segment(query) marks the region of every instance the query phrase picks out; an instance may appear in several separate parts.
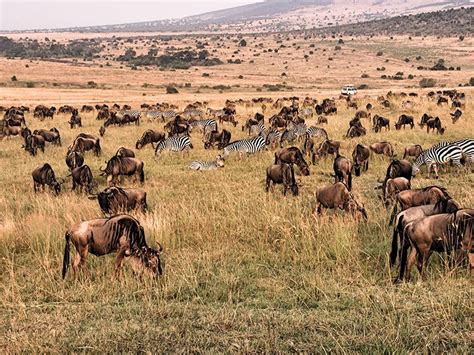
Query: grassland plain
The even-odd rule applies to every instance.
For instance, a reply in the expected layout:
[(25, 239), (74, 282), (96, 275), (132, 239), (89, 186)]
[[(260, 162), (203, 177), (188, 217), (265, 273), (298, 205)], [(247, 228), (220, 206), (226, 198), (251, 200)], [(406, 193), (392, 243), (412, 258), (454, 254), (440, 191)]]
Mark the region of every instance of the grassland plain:
[[(325, 159), (311, 167), (311, 176), (301, 178), (300, 196), (283, 198), (280, 186), (267, 195), (264, 191), (265, 168), (274, 161), (272, 150), (240, 160), (234, 156), (227, 159), (225, 168), (211, 172), (192, 172), (186, 166), (194, 159), (213, 159), (218, 151), (204, 150), (198, 133), (191, 134), (194, 148), (189, 155), (165, 154), (157, 160), (150, 147), (138, 151), (136, 156), (144, 161), (150, 213), (136, 215), (143, 225), (150, 245), (158, 241), (164, 245), (165, 274), (158, 281), (134, 279), (128, 267), (121, 281), (113, 280), (113, 256), (88, 258), (89, 274), (76, 280), (70, 274), (64, 282), (60, 276), (65, 230), (71, 223), (101, 216), (97, 202), (70, 191), (70, 179), (59, 197), (32, 192), (31, 170), (44, 162), (49, 162), (60, 178), (68, 174), (64, 159), (67, 147), (78, 132), (97, 133), (100, 123), (92, 114), (84, 114), (82, 129), (71, 130), (67, 124), (68, 116), (59, 115), (52, 121), (39, 122), (27, 114), (27, 121), (32, 128), (59, 128), (64, 143), (62, 147), (47, 146), (45, 153), (33, 158), (22, 150), (19, 137), (0, 141), (0, 314), (0, 348), (7, 352), (121, 351), (218, 352), (417, 352), (470, 353), (473, 345), (473, 287), (465, 268), (449, 271), (438, 254), (431, 257), (427, 281), (421, 282), (416, 274), (413, 281), (396, 286), (392, 284), (395, 273), (388, 265), (391, 231), (388, 225), (388, 212), (383, 208), (374, 188), (386, 169), (388, 158), (371, 157), (369, 172), (355, 179), (354, 192), (370, 213), (368, 223), (356, 221), (341, 213), (328, 213), (321, 217), (313, 217), (315, 188), (332, 183), (332, 159)], [(465, 89), (468, 98), (464, 116), (453, 126), (447, 109), (420, 97), (411, 113), (418, 119), (423, 112), (439, 115), (447, 127), (446, 135), (429, 134), (419, 128), (379, 133), (369, 132), (366, 137), (344, 141), (342, 153), (349, 157), (355, 144), (387, 140), (393, 143), (399, 156), (406, 144), (419, 143), (427, 147), (438, 141), (472, 137), (473, 90)], [(53, 104), (94, 102), (91, 96), (116, 98), (135, 106), (165, 98), (135, 95), (130, 100), (114, 92), (42, 90), (37, 97), (17, 95), (4, 91), (5, 104)], [(99, 168), (121, 146), (132, 147), (146, 128), (162, 129), (162, 123), (142, 121), (141, 126), (110, 127), (102, 141), (103, 154), (99, 159), (86, 153), (86, 163), (90, 165), (102, 188), (106, 181), (98, 176)], [(474, 176), (469, 168), (459, 171), (449, 168), (443, 170), (439, 180), (429, 179), (425, 172), (413, 180), (414, 187), (438, 184), (447, 187), (453, 197), (464, 206), (474, 206)], [(327, 129), (332, 139), (342, 139), (354, 112), (338, 101), (338, 115), (330, 117)], [(209, 99), (211, 107), (221, 107), (229, 94), (166, 96), (166, 100), (183, 106), (192, 100)], [(373, 111), (394, 120), (402, 111), (400, 101), (390, 110), (377, 107)], [(237, 107), (240, 122), (260, 108)], [(377, 92), (372, 97), (358, 98), (360, 106), (374, 102)], [(231, 129), (234, 138), (245, 137), (239, 127)], [(317, 98), (327, 97), (327, 93), (317, 92)], [(125, 186), (136, 186), (133, 182), (125, 181)], [(288, 96), (294, 93), (277, 93)]]

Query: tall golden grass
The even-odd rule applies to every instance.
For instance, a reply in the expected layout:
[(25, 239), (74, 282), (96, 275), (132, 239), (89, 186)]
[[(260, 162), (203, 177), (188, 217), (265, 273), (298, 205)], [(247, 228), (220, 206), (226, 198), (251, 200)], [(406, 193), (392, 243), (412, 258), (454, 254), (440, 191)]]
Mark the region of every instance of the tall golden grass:
[[(392, 352), (471, 352), (473, 339), (472, 283), (465, 269), (450, 270), (444, 267), (442, 256), (433, 255), (428, 266), (428, 278), (423, 283), (415, 274), (414, 281), (400, 285), (391, 284), (396, 273), (388, 265), (391, 231), (388, 225), (388, 215), (374, 189), (378, 179), (384, 176), (388, 158), (372, 156), (368, 172), (355, 179), (353, 191), (369, 212), (369, 222), (355, 220), (341, 212), (329, 212), (320, 218), (313, 215), (315, 188), (333, 183), (331, 158), (311, 167), (311, 175), (303, 178), (299, 197), (283, 197), (279, 186), (270, 193), (264, 193), (265, 168), (273, 162), (273, 151), (268, 151), (239, 160), (231, 155), (223, 169), (209, 172), (190, 171), (186, 166), (194, 159), (213, 159), (219, 152), (203, 150), (199, 133), (191, 134), (195, 149), (187, 155), (168, 153), (157, 159), (149, 146), (135, 153), (145, 164), (146, 183), (143, 187), (148, 193), (149, 213), (136, 215), (145, 229), (148, 242), (153, 246), (157, 240), (164, 245), (165, 275), (158, 280), (136, 280), (127, 267), (121, 280), (113, 280), (113, 256), (89, 257), (87, 268), (90, 273), (76, 279), (71, 274), (63, 281), (60, 276), (66, 228), (74, 222), (102, 216), (97, 202), (72, 192), (69, 180), (59, 198), (47, 193), (33, 194), (31, 170), (48, 161), (60, 178), (68, 174), (64, 159), (67, 146), (79, 132), (97, 133), (100, 123), (92, 114), (82, 115), (84, 128), (71, 130), (67, 124), (67, 116), (58, 115), (51, 121), (39, 122), (28, 115), (27, 120), (31, 128), (59, 128), (64, 143), (62, 147), (46, 146), (46, 153), (31, 157), (21, 149), (21, 138), (6, 139), (0, 142), (0, 271), (0, 347), (6, 352), (122, 351), (177, 352)], [(426, 148), (439, 141), (472, 137), (472, 93), (468, 91), (467, 106), (460, 121), (453, 126), (449, 117), (450, 108), (437, 106), (424, 98), (419, 98), (412, 113), (418, 120), (423, 112), (439, 115), (447, 129), (445, 136), (429, 134), (419, 128), (368, 134), (360, 139), (344, 140), (342, 153), (349, 157), (356, 143), (367, 144), (383, 140), (392, 142), (400, 158), (405, 145), (418, 142)], [(86, 162), (92, 169), (102, 188), (106, 181), (98, 176), (99, 168), (120, 146), (133, 147), (143, 130), (163, 128), (161, 123), (143, 120), (140, 126), (110, 127), (102, 141), (103, 155), (99, 158), (86, 153)], [(470, 167), (460, 171), (451, 168), (443, 169), (439, 180), (428, 178), (426, 172), (414, 179), (413, 187), (442, 184), (461, 205), (473, 207), (474, 177)], [(331, 138), (341, 140), (354, 113), (340, 100), (338, 115), (330, 117), (327, 129)], [(391, 119), (391, 125), (402, 111), (400, 99), (390, 111), (377, 106), (373, 111)], [(240, 123), (259, 109), (238, 106)], [(226, 96), (220, 94), (210, 103), (214, 107), (222, 106)], [(231, 129), (234, 139), (245, 137), (239, 126)], [(376, 101), (373, 97), (358, 99), (360, 106)], [(139, 186), (126, 180), (124, 186)], [(372, 125), (365, 119), (363, 124), (368, 128)]]

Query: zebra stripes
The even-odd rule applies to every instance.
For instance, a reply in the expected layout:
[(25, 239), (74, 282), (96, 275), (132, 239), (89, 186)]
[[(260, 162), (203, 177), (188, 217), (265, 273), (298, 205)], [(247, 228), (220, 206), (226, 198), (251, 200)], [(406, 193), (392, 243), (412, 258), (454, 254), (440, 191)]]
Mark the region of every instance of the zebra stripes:
[(159, 117), (163, 120), (161, 121), (166, 121), (174, 119), (178, 114), (177, 112), (172, 110), (167, 110), (169, 111), (161, 111)]
[(127, 115), (132, 118), (139, 118), (141, 115), (141, 111), (135, 110), (126, 110), (121, 112), (123, 117), (124, 116)]
[(190, 169), (195, 170), (215, 170), (219, 168), (224, 167), (224, 160), (220, 155), (213, 161), (193, 161), (189, 166)]
[(266, 145), (271, 145), (273, 148), (277, 145), (281, 138), (281, 131), (280, 131), (276, 129), (272, 128), (270, 129), (269, 129), (266, 135)]
[(158, 155), (164, 151), (167, 150), (175, 152), (192, 149), (193, 147), (190, 140), (189, 136), (173, 136), (159, 142), (156, 147), (155, 151), (155, 155)]
[(308, 134), (310, 138), (311, 137), (322, 137), (326, 139), (326, 140), (328, 139), (328, 135), (325, 129), (313, 126), (311, 126), (306, 130), (306, 134)]
[(306, 135), (307, 131), (307, 125), (303, 123), (295, 125), (293, 128), (287, 128), (281, 135), (280, 142), (280, 146), (282, 146), (283, 142), (286, 141), (290, 142), (290, 143)]
[(474, 162), (474, 139), (465, 139), (457, 141), (451, 143), (457, 145), (461, 148), (463, 154), (465, 157), (467, 161)]
[(192, 129), (197, 128), (205, 134), (207, 132), (217, 131), (217, 124), (216, 120), (212, 119), (203, 119), (205, 120), (200, 120), (194, 121), (190, 123), (189, 124)]
[(460, 161), (462, 157), (463, 152), (459, 145), (453, 143), (447, 142), (442, 142), (435, 145), (429, 149), (422, 152), (415, 161), (412, 166), (413, 170), (413, 175), (417, 174), (423, 164), (426, 164), (428, 169), (428, 174), (430, 173), (432, 165), (434, 167), (435, 174), (438, 178), (437, 166), (441, 164), (445, 164), (451, 161), (457, 166), (461, 165)]
[(237, 152), (241, 155), (244, 153), (250, 154), (254, 154), (264, 149), (266, 145), (265, 142), (265, 138), (261, 136), (257, 136), (252, 138), (240, 140), (233, 142), (224, 148), (224, 156), (228, 156), (232, 152)]
[(265, 126), (263, 122), (259, 122), (259, 123), (250, 127), (250, 134), (253, 135), (261, 135), (264, 131), (265, 130)]

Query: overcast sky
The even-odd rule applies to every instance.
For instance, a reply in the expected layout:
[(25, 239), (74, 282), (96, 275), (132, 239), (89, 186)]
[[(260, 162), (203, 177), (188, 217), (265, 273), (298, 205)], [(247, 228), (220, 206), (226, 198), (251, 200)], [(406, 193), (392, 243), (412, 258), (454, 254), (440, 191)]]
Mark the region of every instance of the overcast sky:
[(91, 0), (0, 0), (0, 30), (18, 30), (68, 27), (111, 24), (177, 18), (261, 1), (262, 0), (141, 0), (135, 1), (99, 0), (95, 1)]

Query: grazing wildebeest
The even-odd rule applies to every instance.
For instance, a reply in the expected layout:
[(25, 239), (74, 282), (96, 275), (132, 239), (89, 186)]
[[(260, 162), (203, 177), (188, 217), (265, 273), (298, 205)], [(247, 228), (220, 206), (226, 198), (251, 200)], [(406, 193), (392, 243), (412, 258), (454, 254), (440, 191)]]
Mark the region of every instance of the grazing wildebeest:
[(444, 213), (454, 213), (461, 207), (452, 199), (442, 199), (435, 204), (424, 205), (411, 207), (397, 214), (395, 219), (392, 240), (390, 258), (390, 267), (395, 264), (398, 252), (399, 238), (401, 245), (404, 228), (409, 223), (432, 215)]
[(286, 195), (287, 190), (291, 190), (293, 195), (296, 196), (298, 195), (298, 186), (295, 179), (294, 170), (292, 164), (281, 163), (268, 166), (266, 173), (266, 190), (268, 193), (271, 184), (283, 184), (284, 188), (283, 190), (283, 194)]
[(424, 127), (429, 120), (433, 118), (433, 117), (429, 115), (426, 113), (424, 113), (421, 118), (419, 125), (422, 129)]
[(135, 157), (135, 153), (131, 149), (123, 147), (120, 147), (117, 151), (115, 155), (121, 157), (130, 157), (134, 158)]
[(97, 197), (101, 210), (106, 214), (116, 214), (120, 212), (128, 212), (137, 209), (145, 213), (147, 209), (147, 203), (146, 199), (147, 195), (144, 190), (132, 188), (123, 188), (112, 186), (98, 193)]
[(395, 124), (395, 128), (398, 130), (400, 130), (403, 125), (404, 130), (406, 125), (410, 125), (411, 129), (415, 128), (414, 127), (414, 120), (412, 116), (409, 116), (405, 114), (402, 114), (399, 118), (397, 122)]
[(92, 172), (88, 165), (84, 164), (71, 170), (72, 182), (72, 190), (75, 191), (78, 186), (80, 191), (82, 193), (85, 187), (90, 195), (96, 185), (93, 179)]
[(412, 167), (411, 163), (407, 160), (399, 160), (396, 159), (392, 160), (387, 169), (385, 178), (385, 182), (390, 178), (403, 177), (410, 181), (411, 181), (412, 175)]
[(297, 147), (288, 147), (283, 149), (279, 152), (275, 154), (275, 165), (283, 162), (289, 164), (296, 164), (304, 176), (308, 176), (310, 173), (308, 165), (306, 162), (302, 153)]
[(45, 191), (45, 185), (49, 186), (49, 188), (57, 194), (59, 194), (61, 190), (61, 185), (56, 179), (55, 174), (50, 164), (46, 163), (41, 166), (33, 170), (32, 174), (34, 185), (34, 191), (35, 193), (39, 191), (41, 187)]
[(70, 124), (70, 128), (72, 129), (76, 127), (82, 127), (82, 121), (81, 117), (77, 115), (77, 110), (75, 115), (73, 112), (73, 114), (68, 122)]
[(36, 135), (40, 135), (46, 140), (44, 141), (49, 142), (53, 144), (61, 146), (61, 139), (59, 131), (55, 128), (54, 127), (49, 130), (43, 129), (39, 129), (32, 132)]
[(85, 151), (93, 150), (96, 156), (100, 156), (101, 152), (100, 140), (97, 138), (85, 138), (81, 136), (78, 136), (74, 141), (71, 147), (70, 146), (70, 150), (75, 151), (82, 153), (87, 152)]
[(362, 214), (363, 218), (367, 220), (368, 218), (365, 208), (359, 204), (343, 182), (336, 182), (335, 184), (323, 187), (317, 189), (315, 195), (318, 206), (316, 212), (321, 215), (322, 208), (334, 209), (338, 208), (345, 211), (351, 213), (354, 217), (357, 212)]
[(316, 164), (316, 158), (319, 159), (324, 156), (329, 155), (337, 155), (339, 154), (339, 150), (342, 143), (341, 141), (327, 140), (323, 142), (319, 145), (319, 146), (315, 153), (312, 157), (312, 165)]
[(83, 105), (81, 108), (81, 112), (90, 112), (94, 111), (94, 107), (90, 105)]
[(390, 204), (394, 199), (396, 194), (402, 191), (409, 190), (411, 189), (411, 181), (403, 177), (397, 177), (395, 178), (388, 178), (385, 182), (381, 184), (380, 188), (382, 188), (382, 197), (385, 207), (388, 208)]
[(25, 137), (25, 142), (24, 146), (25, 150), (31, 154), (34, 157), (37, 153), (37, 149), (41, 149), (44, 154), (45, 142), (45, 141), (43, 137), (38, 135), (31, 134)]
[(141, 138), (137, 140), (136, 145), (136, 149), (140, 149), (147, 145), (147, 144), (151, 144), (154, 150), (155, 148), (154, 144), (152, 143), (157, 143), (165, 139), (166, 137), (165, 133), (159, 132), (150, 129), (146, 131), (145, 131), (141, 137)]
[(370, 150), (376, 154), (381, 154), (385, 155), (389, 157), (393, 157), (394, 155), (393, 147), (392, 147), (391, 143), (384, 141), (380, 142), (374, 143), (369, 146)]
[(327, 117), (321, 116), (319, 116), (317, 120), (317, 123), (320, 124), (328, 124), (328, 120)]
[(1, 137), (2, 139), (5, 137), (16, 136), (20, 134), (22, 130), (23, 129), (19, 126), (9, 126), (8, 123), (6, 124), (4, 124), (2, 129), (1, 132)]
[(438, 99), (437, 104), (438, 105), (440, 106), (444, 104), (448, 104), (448, 99), (444, 97), (440, 96)]
[(404, 159), (411, 156), (417, 158), (423, 151), (423, 147), (422, 149), (421, 145), (415, 144), (417, 145), (412, 145), (405, 147), (404, 152), (403, 159)]
[(114, 156), (108, 161), (105, 169), (101, 169), (102, 173), (101, 175), (107, 175), (107, 180), (108, 186), (115, 185), (117, 180), (120, 175), (130, 176), (134, 175), (138, 175), (141, 183), (143, 183), (145, 178), (144, 175), (144, 164), (141, 160), (134, 158), (128, 157), (124, 157)]
[(426, 123), (427, 129), (427, 133), (429, 133), (431, 128), (434, 131), (436, 129), (437, 134), (444, 134), (445, 130), (446, 129), (442, 127), (442, 125), (441, 121), (439, 117), (434, 117), (436, 118), (429, 119)]
[(99, 134), (102, 138), (105, 134), (106, 130), (104, 126), (101, 126), (99, 129)]
[(394, 202), (394, 207), (390, 219), (389, 225), (393, 224), (394, 219), (398, 212), (398, 208), (400, 207), (400, 211), (406, 210), (408, 208), (417, 206), (430, 204), (434, 204), (443, 199), (451, 199), (445, 188), (436, 185), (418, 189), (401, 191), (395, 195)]
[(457, 110), (453, 113), (450, 113), (452, 120), (452, 122), (453, 124), (457, 122), (462, 115), (462, 111), (459, 109), (455, 109)]
[(352, 127), (351, 125), (346, 134), (347, 139), (348, 138), (352, 138), (359, 137), (366, 135), (366, 130), (363, 126), (359, 125), (353, 125)]
[(67, 166), (68, 166), (69, 170), (73, 170), (73, 169), (83, 165), (84, 163), (84, 158), (82, 154), (76, 151), (68, 150), (65, 161)]
[(352, 156), (354, 164), (355, 175), (360, 177), (361, 172), (361, 168), (363, 171), (367, 171), (369, 166), (369, 160), (370, 152), (369, 148), (361, 144), (357, 144), (353, 151)]
[(384, 126), (386, 130), (390, 130), (390, 120), (381, 116), (377, 115), (376, 114), (373, 118), (373, 129), (376, 133), (380, 132)]
[(62, 276), (64, 280), (70, 261), (70, 241), (74, 245), (76, 252), (72, 265), (75, 274), (78, 267), (83, 268), (85, 265), (87, 255), (90, 253), (97, 256), (105, 255), (116, 251), (117, 253), (115, 264), (115, 275), (120, 276), (123, 261), (124, 257), (130, 256), (136, 260), (132, 265), (134, 271), (138, 271), (135, 267), (140, 264), (144, 270), (151, 271), (153, 275), (162, 275), (162, 270), (160, 260), (161, 246), (160, 244), (158, 251), (148, 247), (145, 238), (144, 229), (137, 220), (130, 216), (126, 215), (119, 215), (106, 219), (103, 218), (80, 222), (70, 227), (65, 234), (65, 245), (63, 263)]
[(203, 141), (205, 150), (206, 149), (210, 149), (208, 148), (213, 147), (216, 142), (218, 143), (217, 148), (219, 149), (223, 149), (230, 143), (231, 137), (231, 132), (227, 130), (223, 129), (220, 133), (217, 131), (207, 132), (204, 136)]
[(335, 182), (343, 182), (347, 187), (350, 192), (352, 188), (352, 173), (353, 165), (351, 161), (345, 157), (338, 154), (335, 159), (333, 165), (335, 176)]
[[(409, 280), (411, 268), (416, 260), (418, 270), (422, 279), (425, 280), (425, 267), (433, 251), (440, 252), (445, 252), (450, 255), (462, 248), (465, 249), (465, 245), (464, 240), (468, 240), (472, 242), (474, 225), (473, 223), (474, 215), (474, 209), (461, 209), (454, 213), (446, 213), (429, 216), (422, 219), (411, 222), (404, 228), (401, 254), (399, 275), (397, 279), (398, 282), (404, 280), (406, 271), (406, 279)], [(408, 249), (411, 245), (411, 251), (408, 257)]]

